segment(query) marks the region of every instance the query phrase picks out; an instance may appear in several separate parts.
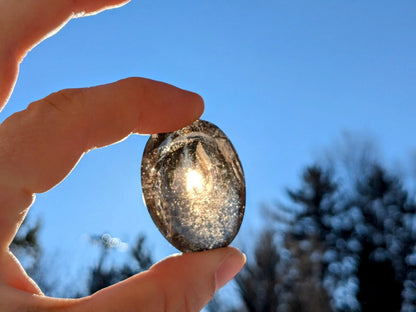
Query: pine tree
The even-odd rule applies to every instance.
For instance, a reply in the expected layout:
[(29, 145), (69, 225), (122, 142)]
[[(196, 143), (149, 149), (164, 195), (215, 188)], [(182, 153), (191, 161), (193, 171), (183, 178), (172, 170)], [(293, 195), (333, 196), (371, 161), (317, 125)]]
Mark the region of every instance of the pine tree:
[(271, 229), (265, 229), (261, 234), (256, 245), (253, 256), (253, 261), (248, 262), (243, 270), (236, 278), (238, 289), (245, 311), (250, 312), (276, 312), (281, 294), (283, 290), (283, 284), (281, 270), (280, 256), (277, 250), (274, 238), (274, 231)]
[(323, 284), (328, 271), (329, 262), (325, 256), (332, 246), (331, 233), (332, 227), (330, 221), (333, 216), (335, 204), (333, 200), (333, 196), (337, 188), (336, 184), (331, 180), (331, 176), (318, 166), (312, 166), (305, 169), (302, 179), (301, 187), (297, 190), (289, 190), (288, 194), (295, 207), (291, 210), (297, 212), (292, 225), (285, 234), (285, 246), (290, 254), (292, 267), (296, 274), (296, 278), (292, 281), (290, 295), (291, 299), (290, 304), (290, 311), (332, 311), (329, 302), (329, 296)]
[(357, 297), (361, 303), (362, 312), (376, 310), (401, 311), (402, 303), (406, 298), (402, 298), (403, 287), (406, 281), (416, 282), (408, 273), (412, 269), (407, 261), (412, 252), (412, 246), (415, 238), (409, 223), (415, 216), (415, 207), (409, 198), (408, 194), (398, 178), (388, 174), (386, 170), (379, 165), (374, 165), (368, 175), (357, 181), (357, 198), (353, 204), (359, 206), (363, 217), (361, 224), (364, 230), (358, 233), (354, 231), (352, 235), (356, 236), (362, 246), (359, 255), (359, 265), (357, 275), (360, 287)]
[(41, 230), (42, 224), (39, 218), (35, 223), (30, 218), (26, 218), (22, 224), (17, 234), (11, 244), (10, 247), (11, 252), (18, 258), (25, 270), (37, 284), (46, 295), (55, 295), (55, 287), (57, 280), (46, 271), (46, 262), (50, 262), (45, 259), (44, 252), (39, 239), (39, 234)]
[(414, 236), (415, 205), (398, 178), (388, 173), (386, 169), (377, 164), (369, 164), (353, 184), (353, 189), (347, 193), (344, 189), (335, 186), (328, 173), (315, 166), (305, 170), (301, 188), (296, 191), (289, 191), (290, 198), (300, 210), (291, 229), (286, 233), (286, 246), (297, 261), (302, 258), (302, 252), (312, 249), (309, 257), (312, 262), (306, 265), (312, 267), (313, 259), (318, 258), (321, 264), (321, 274), (317, 277), (329, 292), (333, 300), (333, 307), (338, 311), (410, 311), (414, 310), (415, 278)]
[(106, 266), (106, 263), (109, 257), (111, 251), (120, 246), (120, 240), (113, 238), (108, 234), (92, 236), (92, 241), (99, 244), (100, 250), (100, 256), (98, 262), (91, 269), (87, 283), (87, 292), (84, 294), (78, 293), (77, 297), (88, 295), (96, 292), (101, 289), (109, 286), (121, 281), (149, 268), (154, 263), (150, 252), (145, 245), (145, 237), (141, 235), (137, 238), (135, 245), (130, 250), (129, 257), (129, 261), (121, 265), (116, 265)]

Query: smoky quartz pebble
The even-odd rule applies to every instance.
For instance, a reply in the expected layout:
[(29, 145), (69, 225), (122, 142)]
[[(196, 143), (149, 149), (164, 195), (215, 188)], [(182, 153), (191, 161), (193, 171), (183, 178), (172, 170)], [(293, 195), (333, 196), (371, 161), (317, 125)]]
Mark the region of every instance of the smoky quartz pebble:
[(180, 130), (174, 132), (151, 135), (146, 145), (142, 159), (141, 174), (144, 201), (153, 220), (160, 231), (169, 242), (178, 249), (184, 252), (198, 251), (223, 247), (229, 245), (238, 232), (243, 218), (245, 207), (245, 180), (243, 170), (238, 156), (232, 144), (225, 134), (214, 124), (201, 120), (197, 120), (192, 124)]

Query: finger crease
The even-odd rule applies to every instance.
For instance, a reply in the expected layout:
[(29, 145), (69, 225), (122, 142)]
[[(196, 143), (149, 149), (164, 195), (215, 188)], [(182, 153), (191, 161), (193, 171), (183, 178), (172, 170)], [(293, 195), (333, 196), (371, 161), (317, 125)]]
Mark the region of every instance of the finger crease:
[(191, 307), (188, 296), (186, 293), (184, 296), (185, 312), (190, 312), (194, 310), (191, 310)]
[(163, 296), (162, 294), (163, 298), (162, 298), (164, 305), (163, 303), (164, 308), (163, 311), (165, 312), (169, 312), (168, 305), (168, 303), (166, 291), (164, 291), (162, 292)]
[(52, 101), (51, 101), (47, 98), (46, 97), (43, 101), (47, 104), (48, 104), (52, 107), (56, 109), (58, 111), (63, 113), (65, 111), (57, 105)]

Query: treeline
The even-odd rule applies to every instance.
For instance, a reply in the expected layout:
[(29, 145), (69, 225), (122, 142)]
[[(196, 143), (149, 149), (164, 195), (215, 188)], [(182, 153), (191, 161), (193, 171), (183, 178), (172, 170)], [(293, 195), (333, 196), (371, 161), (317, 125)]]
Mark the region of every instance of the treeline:
[[(237, 278), (238, 290), (243, 303), (233, 311), (260, 311), (264, 312), (287, 311), (416, 311), (416, 255), (415, 242), (416, 234), (415, 221), (416, 203), (398, 178), (379, 165), (374, 163), (369, 165), (356, 181), (354, 187), (348, 190), (344, 189), (340, 181), (336, 182), (333, 174), (316, 165), (306, 168), (299, 189), (287, 191), (291, 202), (289, 206), (278, 205), (270, 212), (275, 218), (277, 225), (268, 227), (260, 233), (253, 255), (244, 270)], [(285, 230), (282, 234), (282, 226)]]
[(241, 305), (224, 308), (224, 302), (214, 302), (212, 311), (275, 312), (324, 311), (396, 311), (407, 312), (416, 311), (416, 200), (414, 192), (411, 188), (414, 183), (404, 183), (406, 179), (382, 164), (370, 141), (345, 137), (343, 142), (322, 160), (304, 169), (298, 187), (287, 190), (288, 201), (284, 204), (278, 204), (267, 208), (265, 226), (259, 233), (253, 250), (248, 250), (249, 260), (246, 266), (236, 279)]
[[(235, 280), (237, 299), (230, 302), (218, 295), (207, 308), (213, 312), (258, 312), (371, 311), (396, 311), (407, 312), (416, 311), (416, 202), (414, 194), (401, 178), (362, 148), (358, 151), (347, 151), (360, 157), (349, 157), (345, 162), (345, 153), (337, 156), (336, 161), (324, 161), (305, 168), (298, 187), (287, 191), (288, 201), (284, 204), (277, 204), (266, 209), (267, 221), (255, 239), (252, 250), (245, 250), (248, 256), (248, 263)], [(153, 261), (150, 252), (144, 247), (144, 237), (139, 237), (129, 256), (136, 260), (116, 267), (106, 268), (102, 265), (111, 249), (104, 239), (99, 240), (102, 252), (98, 263), (91, 269), (86, 290), (76, 295), (85, 295), (148, 268)], [(37, 244), (35, 237), (39, 226), (25, 232), (26, 238)], [(14, 247), (16, 251), (24, 244), (25, 238), (23, 234), (17, 237)], [(33, 255), (38, 256), (40, 248), (29, 244), (25, 248)], [(29, 261), (29, 269), (37, 278), (35, 261)]]

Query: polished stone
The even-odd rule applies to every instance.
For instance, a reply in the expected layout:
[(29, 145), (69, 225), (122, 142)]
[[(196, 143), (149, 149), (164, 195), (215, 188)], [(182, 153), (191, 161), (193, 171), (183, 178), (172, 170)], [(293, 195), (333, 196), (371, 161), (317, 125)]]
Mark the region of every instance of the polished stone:
[(141, 174), (144, 201), (153, 220), (160, 231), (171, 244), (183, 252), (197, 251), (222, 247), (229, 245), (236, 235), (240, 227), (243, 218), (245, 207), (245, 181), (242, 167), (238, 156), (231, 142), (221, 130), (210, 122), (199, 120), (176, 132), (152, 135), (146, 145), (142, 159)]

